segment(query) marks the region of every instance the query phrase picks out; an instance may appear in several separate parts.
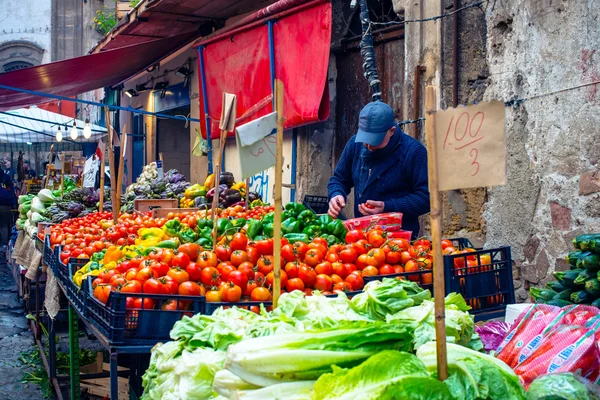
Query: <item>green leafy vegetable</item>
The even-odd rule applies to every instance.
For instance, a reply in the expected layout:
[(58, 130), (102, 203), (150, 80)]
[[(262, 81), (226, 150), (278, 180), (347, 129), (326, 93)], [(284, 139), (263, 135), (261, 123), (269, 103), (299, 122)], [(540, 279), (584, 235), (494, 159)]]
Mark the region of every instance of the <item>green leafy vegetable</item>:
[(227, 370), (220, 370), (215, 374), (212, 389), (218, 394), (225, 397), (229, 398), (235, 393), (239, 391), (253, 390), (261, 387), (249, 383), (243, 380), (236, 375), (231, 372)]
[(299, 381), (297, 382), (290, 382), (282, 383), (255, 390), (239, 391), (229, 398), (243, 400), (263, 400), (267, 399), (272, 400), (310, 400), (314, 381)]
[(600, 398), (597, 386), (586, 380), (571, 373), (559, 373), (555, 374), (543, 375), (534, 380), (530, 386), (527, 395), (527, 400), (597, 400)]

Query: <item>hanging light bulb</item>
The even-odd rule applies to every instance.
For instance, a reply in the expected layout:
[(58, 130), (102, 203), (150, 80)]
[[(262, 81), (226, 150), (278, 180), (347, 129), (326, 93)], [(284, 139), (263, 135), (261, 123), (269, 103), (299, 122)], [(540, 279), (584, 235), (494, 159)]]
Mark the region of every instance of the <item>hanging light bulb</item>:
[(70, 137), (72, 140), (76, 140), (78, 136), (78, 130), (75, 122), (74, 121), (73, 126), (70, 132)]
[(91, 137), (92, 133), (89, 120), (90, 119), (86, 119), (85, 124), (85, 126), (83, 130), (83, 134), (84, 138), (88, 139)]
[(56, 138), (57, 142), (61, 142), (63, 138), (63, 134), (62, 133), (61, 128), (59, 125), (58, 130), (56, 134)]

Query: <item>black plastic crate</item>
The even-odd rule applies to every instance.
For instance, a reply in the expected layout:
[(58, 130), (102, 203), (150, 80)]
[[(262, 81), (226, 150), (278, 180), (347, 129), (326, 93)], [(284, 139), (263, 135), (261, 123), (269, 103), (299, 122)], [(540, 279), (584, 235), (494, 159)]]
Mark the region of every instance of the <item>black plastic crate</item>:
[(494, 318), (503, 316), (507, 305), (515, 303), (512, 269), (511, 248), (508, 246), (498, 248), (481, 250), (473, 252), (444, 256), (444, 264), (446, 293), (456, 292), (461, 294), (472, 308), (470, 312), (476, 315), (485, 313), (486, 318)]
[(475, 248), (471, 241), (469, 239), (465, 238), (450, 238), (452, 239), (447, 239), (452, 242), (453, 246), (454, 247), (458, 250), (463, 250), (467, 248)]
[[(79, 261), (74, 262), (69, 262), (67, 272), (68, 270), (68, 275), (62, 283), (66, 293), (66, 297), (73, 307), (78, 311), (81, 316), (86, 317), (87, 315), (87, 301), (88, 297), (83, 287), (78, 287), (72, 279), (75, 272), (81, 268), (84, 264)], [(77, 260), (76, 258), (71, 260)], [(85, 281), (81, 283), (85, 284)]]
[(35, 242), (35, 246), (38, 251), (43, 254), (44, 250), (44, 244), (45, 238), (44, 240), (40, 239), (38, 235), (36, 235), (34, 240)]
[(53, 256), (54, 254), (50, 244), (50, 239), (49, 234), (45, 236), (43, 252), (42, 254), (43, 258), (43, 263), (48, 266), (52, 268), (54, 260)]
[(317, 214), (327, 214), (329, 207), (329, 200), (327, 196), (322, 196), (304, 195), (304, 199), (302, 204), (312, 211)]
[[(185, 317), (205, 312), (205, 296), (190, 296), (143, 294), (127, 294), (113, 291), (109, 296), (107, 304), (103, 304), (93, 296), (92, 279), (88, 279), (84, 284), (87, 298), (87, 317), (90, 321), (107, 339), (110, 344), (154, 345), (159, 342), (171, 340), (169, 334), (175, 323)], [(126, 309), (126, 301), (127, 297), (150, 299), (154, 302), (154, 308)], [(173, 311), (162, 310), (162, 306), (174, 300), (177, 306), (177, 310)], [(178, 310), (183, 303), (188, 307), (184, 310)]]

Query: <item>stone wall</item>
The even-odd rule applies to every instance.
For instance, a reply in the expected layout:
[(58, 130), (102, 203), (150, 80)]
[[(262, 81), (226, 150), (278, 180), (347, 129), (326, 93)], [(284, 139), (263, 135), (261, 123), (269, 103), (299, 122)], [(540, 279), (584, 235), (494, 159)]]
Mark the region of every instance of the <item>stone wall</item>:
[[(600, 111), (597, 85), (526, 100), (516, 107), (506, 109), (507, 185), (489, 189), (485, 213), (488, 246), (510, 244), (513, 250), (517, 299), (522, 302), (528, 298), (527, 288), (532, 285), (543, 285), (552, 278), (552, 272), (568, 268), (562, 257), (572, 248), (571, 239), (582, 232), (600, 232), (600, 188), (598, 163), (600, 158)], [(600, 54), (596, 53), (600, 43), (600, 9), (590, 2), (560, 1), (529, 1), (505, 0), (496, 2), (487, 11), (487, 61), (489, 65), (489, 83), (483, 99), (501, 99), (526, 98), (575, 86), (600, 79)]]

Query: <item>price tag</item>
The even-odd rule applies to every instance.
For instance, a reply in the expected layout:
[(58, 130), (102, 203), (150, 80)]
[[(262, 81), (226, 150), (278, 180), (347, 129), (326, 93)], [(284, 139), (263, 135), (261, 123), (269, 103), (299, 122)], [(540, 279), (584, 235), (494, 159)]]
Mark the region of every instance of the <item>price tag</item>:
[(242, 179), (249, 178), (275, 165), (276, 151), (276, 137), (274, 134), (277, 130), (277, 113), (272, 113), (236, 128), (236, 141), (239, 158)]
[(501, 185), (505, 184), (506, 178), (505, 121), (505, 107), (503, 101), (492, 101), (484, 103), (455, 108), (437, 112), (435, 118), (436, 140), (439, 183), (439, 190), (451, 190), (455, 189)]
[(162, 179), (163, 177), (163, 161), (161, 160), (157, 160), (156, 162), (158, 174), (158, 179)]

